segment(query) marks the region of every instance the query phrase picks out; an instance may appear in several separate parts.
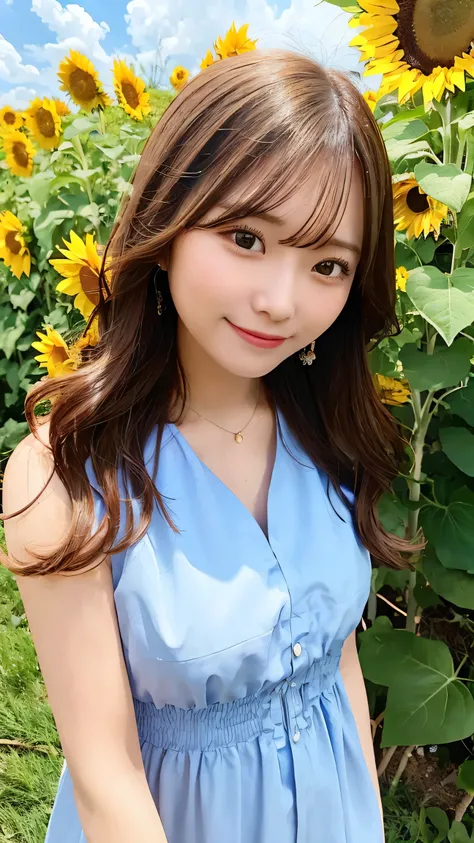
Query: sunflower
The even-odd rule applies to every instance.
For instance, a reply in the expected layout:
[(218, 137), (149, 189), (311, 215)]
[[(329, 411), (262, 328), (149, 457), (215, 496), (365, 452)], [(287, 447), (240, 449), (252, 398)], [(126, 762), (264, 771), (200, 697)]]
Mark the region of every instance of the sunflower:
[(27, 127), (34, 136), (38, 144), (41, 148), (49, 150), (53, 149), (59, 145), (62, 130), (60, 117), (58, 115), (54, 101), (45, 97), (42, 99), (37, 97), (31, 102), (29, 107), (24, 113), (25, 122)]
[(439, 201), (432, 198), (422, 190), (415, 178), (409, 177), (396, 183), (393, 188), (394, 202), (394, 219), (396, 231), (406, 231), (407, 238), (420, 237), (423, 231), (425, 239), (430, 232), (434, 232), (434, 239), (438, 239), (441, 223), (447, 215), (449, 210), (447, 206)]
[(89, 327), (79, 339), (75, 342), (75, 347), (79, 349), (90, 347), (94, 347), (98, 344), (99, 340), (99, 336), (98, 317), (95, 317)]
[(404, 292), (406, 291), (406, 283), (409, 277), (408, 272), (404, 266), (401, 266), (396, 269), (396, 288)]
[(21, 113), (16, 111), (6, 104), (0, 111), (0, 132), (10, 131), (14, 129), (19, 129), (23, 124), (23, 119)]
[(421, 88), (425, 109), (433, 98), (440, 100), (445, 90), (454, 92), (455, 88), (465, 90), (465, 73), (474, 78), (474, 56), (472, 52), (472, 41), (474, 37), (474, 5), (468, 0), (380, 0), (357, 0), (363, 11), (351, 18), (349, 25), (353, 27), (364, 26), (364, 31), (355, 36), (349, 44), (361, 50), (361, 61), (369, 61), (363, 75), (382, 74), (383, 78), (380, 96), (398, 89), (399, 103), (405, 103)]
[(184, 87), (188, 80), (190, 73), (187, 69), (180, 65), (177, 65), (174, 69), (170, 77), (170, 83), (175, 89), (179, 91)]
[(200, 65), (201, 70), (203, 70), (208, 67), (215, 63), (215, 62), (214, 58), (210, 49), (208, 49), (206, 54), (204, 58), (201, 62)]
[(404, 379), (398, 379), (389, 377), (376, 373), (373, 378), (376, 390), (382, 402), (388, 405), (395, 406), (399, 406), (409, 401), (410, 395), (410, 389), (408, 380)]
[(62, 336), (52, 326), (46, 326), (46, 334), (39, 331), (36, 332), (41, 341), (32, 343), (32, 347), (42, 353), (34, 357), (40, 366), (47, 369), (49, 378), (65, 376), (77, 369), (80, 362), (80, 352), (72, 346), (68, 346)]
[(85, 56), (77, 51), (71, 49), (69, 56), (62, 60), (59, 66), (58, 77), (62, 84), (59, 89), (66, 91), (76, 104), (87, 111), (101, 107), (102, 109), (113, 103), (104, 91), (96, 70), (90, 60)]
[(31, 265), (30, 253), (23, 236), (25, 228), (19, 219), (9, 210), (0, 213), (0, 256), (4, 261), (6, 266), (9, 267), (17, 279), (20, 279), (23, 273), (29, 278)]
[(258, 39), (252, 40), (248, 38), (247, 31), (250, 24), (243, 24), (237, 32), (234, 20), (231, 26), (226, 34), (224, 39), (218, 37), (214, 44), (214, 49), (219, 58), (223, 59), (253, 50)]
[(65, 102), (58, 98), (53, 98), (53, 101), (56, 107), (56, 110), (59, 117), (66, 116), (71, 113), (70, 109)]
[(12, 173), (18, 176), (28, 177), (31, 176), (33, 169), (33, 158), (37, 153), (30, 139), (25, 133), (18, 130), (13, 130), (2, 135), (3, 146), (6, 156), (6, 164), (11, 169)]
[(56, 287), (57, 291), (68, 295), (75, 296), (74, 305), (87, 320), (99, 301), (99, 275), (102, 259), (98, 253), (98, 245), (94, 240), (93, 235), (88, 233), (84, 242), (72, 229), (70, 235), (70, 242), (63, 238), (64, 243), (68, 249), (58, 249), (67, 259), (50, 259), (49, 262), (64, 279)]
[(114, 60), (114, 88), (119, 105), (134, 119), (138, 121), (142, 120), (151, 110), (149, 103), (149, 94), (145, 92), (145, 82), (140, 78), (136, 76), (131, 68), (127, 66), (124, 61)]
[(372, 90), (367, 90), (362, 93), (363, 98), (369, 106), (372, 112), (374, 112), (375, 107), (379, 97), (379, 93)]

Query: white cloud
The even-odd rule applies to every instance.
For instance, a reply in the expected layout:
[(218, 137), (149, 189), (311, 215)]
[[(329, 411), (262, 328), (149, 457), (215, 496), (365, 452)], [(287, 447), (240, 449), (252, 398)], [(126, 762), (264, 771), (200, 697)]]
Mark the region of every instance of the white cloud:
[[(263, 48), (279, 46), (308, 53), (324, 64), (358, 72), (358, 52), (347, 45), (353, 33), (347, 26), (349, 15), (338, 8), (326, 3), (315, 5), (314, 0), (291, 0), (283, 11), (263, 0), (208, 0), (203, 14), (202, 4), (191, 0), (129, 0), (125, 17), (133, 46), (138, 50), (138, 60), (146, 66), (153, 60), (161, 60), (162, 66), (168, 62), (168, 70), (179, 60), (187, 64), (192, 74), (198, 71), (200, 61), (219, 34), (223, 36), (234, 19), (237, 27), (249, 21), (249, 36), (258, 39), (257, 47)], [(167, 79), (168, 71), (162, 81)]]
[(22, 110), (26, 108), (31, 100), (35, 98), (37, 94), (37, 90), (36, 89), (19, 86), (10, 89), (8, 92), (0, 94), (0, 108), (7, 105), (17, 110)]
[(10, 82), (20, 83), (25, 82), (31, 82), (38, 79), (40, 75), (38, 68), (30, 64), (23, 64), (21, 56), (10, 42), (0, 35), (0, 79)]

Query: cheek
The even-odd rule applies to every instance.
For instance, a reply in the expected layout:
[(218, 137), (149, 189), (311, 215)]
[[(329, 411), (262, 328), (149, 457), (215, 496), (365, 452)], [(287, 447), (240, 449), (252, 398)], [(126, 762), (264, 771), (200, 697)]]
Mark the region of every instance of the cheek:
[(311, 291), (306, 297), (302, 311), (307, 329), (316, 328), (318, 335), (324, 332), (337, 318), (344, 308), (350, 292), (351, 287), (350, 283), (335, 285), (333, 289), (329, 286), (323, 286)]
[(182, 240), (172, 257), (170, 276), (170, 288), (177, 310), (192, 313), (195, 308), (202, 312), (214, 312), (226, 307), (235, 297), (238, 292), (238, 280), (235, 276), (235, 271), (230, 271), (230, 261), (226, 267), (225, 250), (217, 243), (217, 236), (204, 232), (190, 232), (182, 236)]

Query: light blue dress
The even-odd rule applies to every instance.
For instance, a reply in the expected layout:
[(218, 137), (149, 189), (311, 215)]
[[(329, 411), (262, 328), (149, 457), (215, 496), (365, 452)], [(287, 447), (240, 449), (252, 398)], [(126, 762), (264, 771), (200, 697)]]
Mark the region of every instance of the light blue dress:
[[(332, 507), (326, 496), (327, 475), (312, 465), (279, 412), (279, 434), (268, 499), (268, 540), (250, 512), (219, 478), (202, 463), (177, 427), (171, 424), (164, 429), (157, 481), (179, 533), (173, 532), (156, 506), (147, 534), (129, 550), (112, 556), (115, 603), (134, 703), (143, 761), (148, 783), (170, 843), (383, 843), (383, 832), (376, 794), (362, 751), (357, 728), (339, 669), (342, 644), (359, 622), (370, 591), (371, 558), (354, 531), (348, 511), (331, 487)], [(64, 763), (45, 843), (85, 843), (76, 807), (69, 769)], [(146, 467), (152, 472), (154, 444), (152, 435), (145, 448)], [(94, 490), (97, 524), (105, 510), (100, 494)], [(89, 459), (86, 467), (91, 484), (98, 487)]]

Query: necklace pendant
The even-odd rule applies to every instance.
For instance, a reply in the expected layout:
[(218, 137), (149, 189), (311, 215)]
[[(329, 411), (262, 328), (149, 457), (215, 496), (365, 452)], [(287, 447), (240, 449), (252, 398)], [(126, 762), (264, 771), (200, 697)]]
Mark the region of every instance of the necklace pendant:
[(242, 443), (243, 439), (243, 436), (241, 432), (238, 432), (234, 434), (234, 436), (235, 442), (238, 444)]

